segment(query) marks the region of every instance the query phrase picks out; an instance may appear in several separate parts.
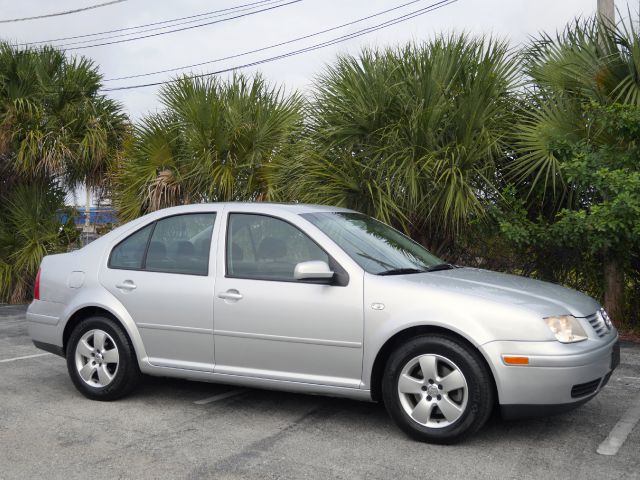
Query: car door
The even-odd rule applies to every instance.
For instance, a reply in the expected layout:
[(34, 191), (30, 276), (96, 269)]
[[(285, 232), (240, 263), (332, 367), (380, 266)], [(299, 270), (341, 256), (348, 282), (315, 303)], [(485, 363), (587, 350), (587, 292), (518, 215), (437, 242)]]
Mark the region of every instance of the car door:
[[(361, 381), (363, 329), (363, 295), (362, 275), (357, 273), (350, 274), (312, 238), (290, 220), (262, 214), (238, 211), (228, 213), (224, 228), (225, 247), (218, 250), (218, 277), (216, 281), (214, 338), (216, 353), (216, 373), (230, 374), (317, 384), (359, 388)], [(338, 275), (332, 284), (294, 280), (293, 271), (297, 263), (311, 260), (325, 260)]]
[(216, 211), (174, 215), (162, 218), (145, 226), (127, 237), (112, 248), (108, 262), (100, 274), (100, 283), (120, 301), (132, 317), (138, 328), (151, 365), (206, 371), (213, 371), (213, 298), (215, 273), (215, 255), (211, 255), (212, 238), (217, 239)]

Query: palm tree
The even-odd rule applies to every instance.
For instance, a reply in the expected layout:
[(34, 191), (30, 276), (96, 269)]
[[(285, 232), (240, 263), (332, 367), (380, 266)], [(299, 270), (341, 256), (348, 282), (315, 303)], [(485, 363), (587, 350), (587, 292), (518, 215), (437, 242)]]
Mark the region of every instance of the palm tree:
[[(529, 103), (522, 111), (521, 120), (517, 128), (515, 145), (517, 153), (506, 172), (523, 187), (531, 205), (530, 209), (551, 222), (562, 209), (589, 209), (590, 204), (603, 200), (603, 192), (599, 192), (590, 184), (582, 185), (565, 177), (564, 166), (573, 159), (573, 145), (584, 144), (595, 148), (605, 145), (614, 145), (619, 141), (610, 137), (611, 130), (602, 124), (601, 108), (618, 104), (640, 108), (640, 35), (632, 23), (613, 25), (595, 18), (587, 21), (577, 21), (555, 36), (543, 35), (524, 52), (525, 71), (531, 80), (528, 89)], [(611, 249), (601, 253), (604, 258), (603, 276), (605, 287), (605, 306), (613, 318), (620, 319), (624, 284), (624, 271), (619, 259), (620, 252)]]
[(307, 134), (308, 146), (298, 159), (274, 171), (279, 187), (277, 194), (280, 198), (317, 203), (327, 203), (356, 208), (407, 230), (413, 237), (441, 253), (447, 250), (456, 235), (464, 231), (472, 219), (484, 217), (484, 203), (495, 194), (495, 169), (507, 150), (505, 133), (513, 118), (513, 103), (517, 66), (505, 43), (486, 38), (472, 38), (464, 34), (437, 38), (424, 44), (392, 49), (364, 50), (358, 57), (344, 56), (326, 68), (316, 81)]
[(98, 93), (101, 77), (93, 63), (85, 58), (68, 58), (61, 52), (49, 47), (38, 49), (26, 48), (22, 49), (0, 42), (0, 300), (22, 301), (26, 299), (42, 256), (63, 248), (64, 239), (70, 241), (73, 236), (59, 233), (66, 232), (56, 217), (56, 210), (64, 206), (64, 193), (80, 185), (106, 189), (105, 171), (118, 155), (129, 131), (128, 122), (119, 104)]
[(518, 180), (530, 182), (531, 189), (549, 186), (562, 206), (571, 201), (565, 180), (559, 167), (562, 160), (563, 144), (584, 140), (602, 142), (608, 139), (599, 137), (602, 131), (594, 130), (594, 118), (585, 116), (585, 105), (592, 104), (603, 106), (618, 103), (640, 107), (640, 37), (633, 24), (619, 24), (616, 28), (595, 18), (587, 21), (576, 21), (555, 37), (544, 34), (524, 51), (525, 72), (531, 80), (528, 86), (530, 95), (517, 134), (517, 149), (520, 154), (510, 167), (512, 173)]
[(54, 184), (47, 184), (41, 181), (30, 183), (20, 183), (2, 201), (3, 212), (0, 216), (0, 298), (11, 303), (19, 303), (28, 299), (32, 290), (33, 280), (43, 257), (48, 254), (62, 252), (77, 238), (78, 234), (71, 220), (62, 225), (57, 216), (64, 206), (65, 191)]
[(54, 179), (69, 189), (82, 184), (101, 186), (109, 162), (121, 146), (128, 131), (128, 121), (119, 104), (98, 93), (101, 77), (93, 63), (85, 58), (66, 58), (63, 52), (47, 47), (40, 49), (17, 49), (5, 43), (0, 43), (0, 154), (5, 165), (10, 167), (14, 174), (26, 178)]
[(148, 115), (136, 126), (135, 133), (126, 158), (115, 168), (114, 179), (116, 185), (115, 200), (121, 219), (128, 220), (157, 209), (189, 202), (241, 200), (261, 200), (270, 198), (272, 189), (266, 173), (278, 159), (290, 157), (287, 152), (295, 148), (295, 136), (302, 122), (302, 98), (297, 94), (286, 95), (282, 88), (270, 87), (260, 75), (252, 78), (242, 75), (235, 75), (226, 82), (214, 77), (202, 78), (181, 78), (164, 86), (159, 95), (164, 111)]

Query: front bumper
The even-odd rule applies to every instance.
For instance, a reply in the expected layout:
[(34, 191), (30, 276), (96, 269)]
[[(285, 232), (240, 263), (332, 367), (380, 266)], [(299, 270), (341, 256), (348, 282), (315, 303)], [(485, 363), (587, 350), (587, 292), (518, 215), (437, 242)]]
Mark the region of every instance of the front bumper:
[[(596, 340), (592, 339), (575, 344), (562, 344), (558, 342), (507, 342), (499, 341), (486, 343), (483, 348), (492, 365), (500, 404), (503, 416), (507, 418), (518, 418), (559, 413), (569, 410), (584, 403), (594, 397), (607, 383), (611, 374), (619, 362), (619, 346), (617, 333), (613, 332), (604, 338)], [(503, 361), (503, 355), (528, 356), (529, 366), (506, 365)]]

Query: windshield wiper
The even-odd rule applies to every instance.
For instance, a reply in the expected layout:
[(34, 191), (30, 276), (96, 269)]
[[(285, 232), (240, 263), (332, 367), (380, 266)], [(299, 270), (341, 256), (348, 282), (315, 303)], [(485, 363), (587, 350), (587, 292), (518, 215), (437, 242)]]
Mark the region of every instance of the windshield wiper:
[(428, 272), (433, 272), (437, 271), (453, 269), (457, 267), (449, 263), (441, 263), (443, 264), (438, 264), (430, 267), (423, 271)]
[(428, 270), (424, 270), (415, 268), (393, 268), (395, 269), (391, 269), (378, 273), (377, 275), (383, 276), (390, 275), (400, 275), (405, 274), (422, 273)]

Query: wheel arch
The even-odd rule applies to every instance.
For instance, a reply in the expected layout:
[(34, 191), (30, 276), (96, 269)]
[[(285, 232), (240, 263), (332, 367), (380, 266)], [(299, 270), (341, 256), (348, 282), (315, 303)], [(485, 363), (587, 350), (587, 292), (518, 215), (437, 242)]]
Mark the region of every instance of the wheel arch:
[(111, 319), (120, 325), (127, 336), (137, 357), (136, 348), (126, 325), (112, 312), (100, 306), (91, 305), (89, 306), (85, 306), (77, 310), (71, 315), (66, 323), (63, 331), (62, 344), (63, 353), (66, 354), (66, 350), (69, 339), (74, 329), (83, 321), (94, 316), (103, 316)]
[(378, 351), (373, 364), (370, 381), (371, 396), (374, 401), (380, 401), (382, 398), (382, 377), (388, 358), (395, 349), (404, 342), (418, 335), (441, 334), (459, 341), (464, 344), (477, 353), (487, 368), (491, 375), (493, 389), (497, 399), (498, 395), (496, 379), (494, 369), (480, 348), (468, 339), (459, 333), (449, 329), (440, 326), (430, 325), (416, 325), (397, 332), (386, 341)]

